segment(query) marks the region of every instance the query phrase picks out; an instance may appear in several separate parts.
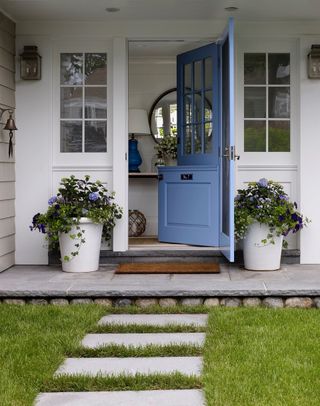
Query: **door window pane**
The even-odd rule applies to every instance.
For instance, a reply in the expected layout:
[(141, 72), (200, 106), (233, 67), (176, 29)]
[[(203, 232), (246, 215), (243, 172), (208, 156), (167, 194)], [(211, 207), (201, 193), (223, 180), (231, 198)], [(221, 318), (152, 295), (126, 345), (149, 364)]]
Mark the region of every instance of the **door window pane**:
[(62, 53), (60, 61), (60, 83), (63, 85), (81, 85), (83, 82), (83, 54), (77, 53)]
[(197, 154), (202, 152), (202, 125), (200, 124), (194, 126), (194, 153), (196, 153)]
[(85, 81), (86, 85), (107, 85), (107, 75), (106, 54), (104, 53), (86, 53), (85, 56)]
[(192, 91), (192, 64), (187, 64), (185, 65), (184, 66), (184, 81), (185, 93), (188, 93)]
[(269, 84), (290, 84), (290, 54), (286, 54), (268, 54), (268, 64)]
[(82, 152), (82, 121), (61, 121), (61, 133), (60, 152), (65, 153)]
[(192, 131), (192, 126), (185, 126), (184, 129), (184, 154), (187, 155), (191, 154), (191, 149)]
[(206, 121), (212, 120), (212, 116), (213, 98), (213, 92), (211, 91), (206, 91), (205, 94), (204, 106), (205, 110), (204, 113), (204, 117)]
[(61, 87), (60, 92), (60, 112), (61, 118), (82, 118), (82, 108), (83, 104), (82, 89), (81, 87)]
[(269, 87), (269, 118), (290, 118), (290, 87)]
[(244, 114), (245, 118), (266, 118), (266, 87), (246, 87), (244, 93)]
[(186, 95), (188, 96), (184, 96), (185, 115), (185, 122), (188, 123), (192, 123), (192, 96), (190, 95)]
[(85, 118), (107, 118), (107, 87), (85, 87)]
[(204, 143), (204, 147), (205, 153), (211, 153), (212, 151), (212, 140), (213, 136), (212, 127), (212, 123), (210, 122), (206, 122), (208, 123), (205, 123)]
[(244, 53), (244, 83), (248, 85), (251, 84), (266, 84), (266, 53)]
[(205, 66), (205, 89), (211, 89), (213, 84), (212, 82), (213, 74), (213, 63), (212, 58), (206, 58), (204, 62)]
[(194, 122), (196, 123), (200, 123), (202, 120), (202, 100), (201, 93), (195, 93), (194, 96)]
[(107, 135), (106, 126), (107, 125), (106, 121), (85, 121), (85, 152), (106, 152), (106, 133)]
[(266, 121), (245, 120), (244, 125), (244, 150), (247, 152), (266, 152)]
[(290, 121), (273, 121), (269, 120), (269, 152), (290, 152)]
[[(200, 164), (206, 164), (206, 162), (210, 162), (210, 158), (207, 154), (213, 153), (212, 133), (213, 125), (212, 121), (220, 117), (213, 117), (213, 74), (217, 75), (217, 71), (213, 72), (214, 60), (210, 53), (205, 58), (189, 63), (185, 64), (183, 69), (184, 81), (183, 106), (182, 128), (181, 135), (181, 151), (182, 155), (197, 155), (197, 161)], [(199, 156), (201, 154), (206, 155), (202, 163)]]
[(202, 61), (198, 61), (194, 63), (194, 91), (201, 90), (202, 86)]

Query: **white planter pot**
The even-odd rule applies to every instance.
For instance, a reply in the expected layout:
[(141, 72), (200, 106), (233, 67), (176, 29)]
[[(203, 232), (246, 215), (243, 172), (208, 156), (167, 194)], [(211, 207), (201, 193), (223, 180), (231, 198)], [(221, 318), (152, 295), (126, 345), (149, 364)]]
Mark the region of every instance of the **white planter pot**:
[[(84, 230), (83, 238), (85, 239), (85, 243), (81, 244), (79, 239), (71, 239), (69, 235), (76, 234), (79, 232), (74, 225), (69, 233), (61, 233), (59, 237), (60, 250), (62, 261), (62, 270), (66, 272), (90, 272), (97, 271), (99, 267), (99, 263), (101, 243), (103, 225), (93, 223), (89, 218), (80, 218), (80, 224), (81, 230)], [(75, 252), (77, 249), (74, 245), (80, 242), (80, 249), (78, 254), (74, 257), (71, 256), (71, 252)], [(67, 256), (71, 259), (68, 261), (64, 261), (63, 258)]]
[(268, 225), (258, 223), (254, 223), (249, 226), (246, 236), (243, 241), (244, 267), (249, 270), (257, 270), (261, 271), (266, 270), (278, 270), (280, 267), (283, 237), (284, 236), (274, 236), (274, 245), (268, 241), (265, 245), (262, 240), (267, 238), (267, 235), (270, 233)]

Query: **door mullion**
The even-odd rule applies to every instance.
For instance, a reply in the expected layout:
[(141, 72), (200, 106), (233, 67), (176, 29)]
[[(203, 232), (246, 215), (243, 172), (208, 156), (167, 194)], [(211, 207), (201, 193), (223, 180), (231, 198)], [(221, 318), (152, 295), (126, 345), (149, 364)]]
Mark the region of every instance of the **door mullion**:
[(195, 66), (194, 62), (192, 62), (191, 67), (191, 102), (192, 110), (191, 129), (191, 151), (190, 155), (193, 155), (194, 153), (194, 146), (195, 128), (195, 112), (196, 114), (195, 105), (195, 101), (194, 86), (195, 74), (194, 76), (195, 70)]
[(201, 76), (202, 74), (201, 83), (201, 153), (204, 154), (205, 152), (205, 140), (204, 133), (205, 113), (205, 87), (206, 89), (205, 82), (205, 59), (206, 58), (202, 59), (201, 70)]

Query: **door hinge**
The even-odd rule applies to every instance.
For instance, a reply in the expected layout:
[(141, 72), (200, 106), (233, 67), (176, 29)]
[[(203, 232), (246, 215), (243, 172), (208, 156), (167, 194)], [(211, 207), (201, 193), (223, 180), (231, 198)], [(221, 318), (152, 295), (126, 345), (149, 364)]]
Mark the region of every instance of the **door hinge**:
[(235, 160), (235, 148), (234, 146), (230, 146), (230, 158), (228, 159), (232, 160)]
[(236, 152), (235, 146), (231, 146), (229, 147), (225, 147), (225, 154), (223, 156), (227, 158), (231, 161), (239, 160), (240, 159), (240, 155), (237, 155)]
[(125, 159), (127, 162), (127, 151), (125, 154)]
[(231, 159), (234, 160), (238, 160), (240, 159), (240, 155), (237, 155), (236, 152), (236, 148), (235, 146), (231, 146)]

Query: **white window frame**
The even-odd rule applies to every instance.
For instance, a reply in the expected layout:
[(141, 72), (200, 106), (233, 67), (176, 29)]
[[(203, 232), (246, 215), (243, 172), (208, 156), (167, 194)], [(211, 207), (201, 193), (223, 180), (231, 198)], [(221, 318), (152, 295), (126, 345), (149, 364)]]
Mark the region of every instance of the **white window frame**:
[[(92, 166), (112, 165), (112, 152), (113, 148), (112, 141), (112, 110), (111, 106), (112, 100), (112, 45), (107, 41), (92, 39), (93, 40), (70, 41), (63, 43), (59, 42), (55, 44), (53, 58), (53, 126), (52, 155), (53, 166), (58, 166), (60, 165), (73, 167), (84, 166), (88, 165)], [(107, 152), (74, 152), (70, 153), (66, 152), (60, 152), (60, 91), (61, 87), (60, 80), (60, 55), (63, 53), (107, 53)], [(82, 118), (83, 126), (86, 120)]]
[[(241, 157), (240, 165), (259, 165), (263, 164), (282, 165), (296, 165), (298, 162), (299, 146), (299, 91), (298, 93), (299, 83), (298, 78), (297, 41), (289, 39), (280, 40), (239, 38), (238, 42), (237, 57), (237, 118), (237, 150)], [(263, 53), (267, 54), (274, 53), (285, 53), (290, 54), (290, 84), (284, 87), (290, 87), (290, 152), (244, 152), (244, 89), (246, 85), (244, 83), (244, 53)], [(266, 82), (265, 87), (269, 88)], [(268, 94), (266, 103), (268, 103)], [(267, 118), (268, 121), (273, 119)], [(285, 86), (281, 84), (279, 87)]]

